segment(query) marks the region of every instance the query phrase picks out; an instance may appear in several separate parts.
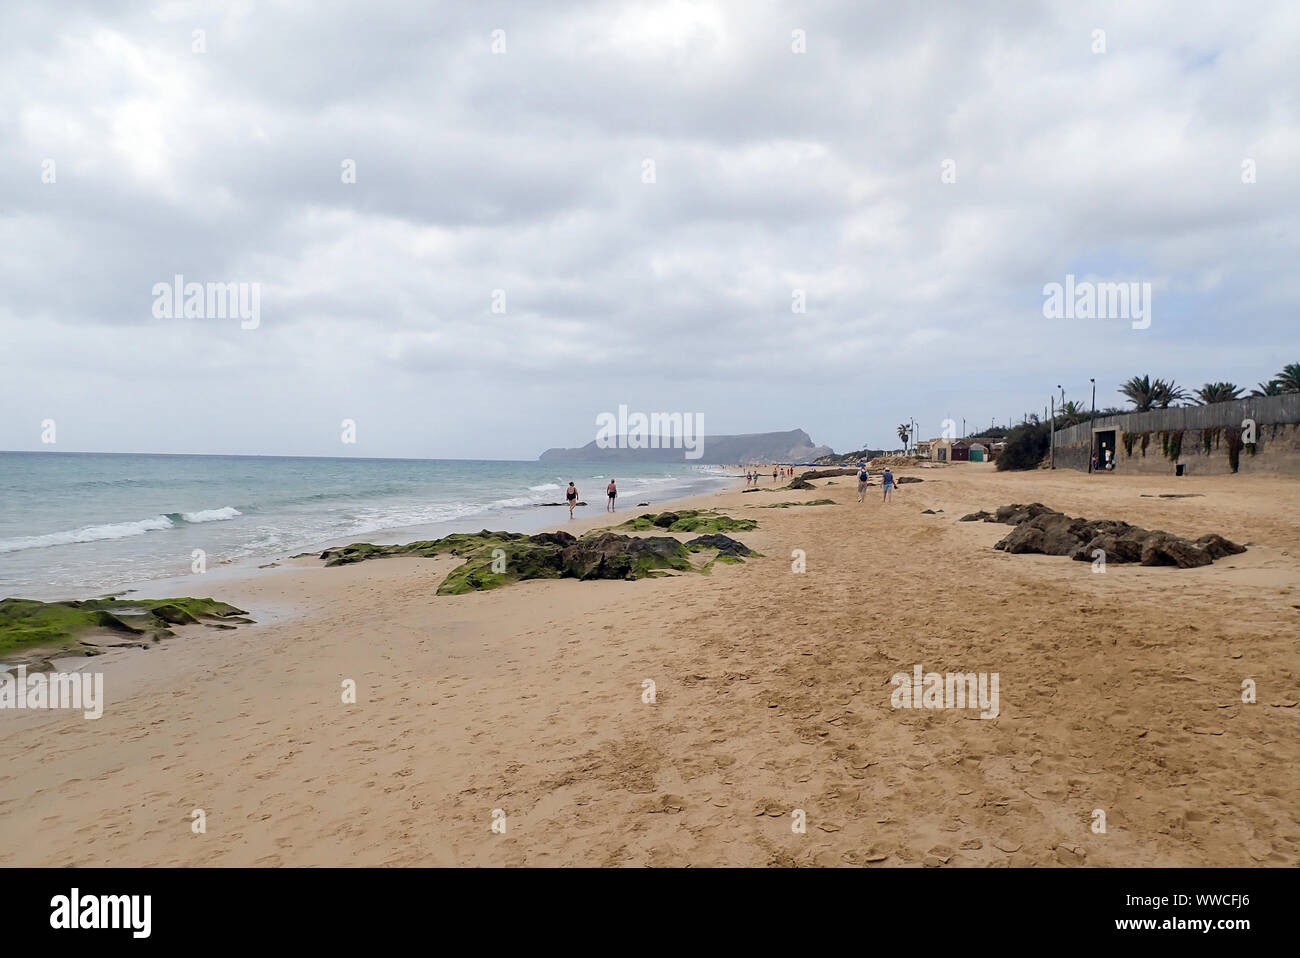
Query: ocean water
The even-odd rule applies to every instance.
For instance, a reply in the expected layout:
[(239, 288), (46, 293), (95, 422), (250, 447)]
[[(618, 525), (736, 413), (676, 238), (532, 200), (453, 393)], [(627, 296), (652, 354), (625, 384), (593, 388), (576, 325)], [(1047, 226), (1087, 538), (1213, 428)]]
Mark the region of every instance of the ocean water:
[(708, 491), (726, 482), (720, 468), (682, 464), (627, 465), (455, 460), (413, 460), (0, 452), (0, 597), (83, 597), (157, 578), (190, 574), (194, 550), (203, 550), (208, 567), (288, 556), (339, 540), (403, 541), (404, 529), (415, 539), (486, 528), (528, 532), (567, 520), (567, 507), (543, 507), (546, 502), (563, 502), (565, 486), (572, 479), (589, 505), (578, 516), (598, 516), (605, 507), (604, 489), (611, 477), (618, 479), (620, 512), (633, 511), (637, 502), (655, 502)]

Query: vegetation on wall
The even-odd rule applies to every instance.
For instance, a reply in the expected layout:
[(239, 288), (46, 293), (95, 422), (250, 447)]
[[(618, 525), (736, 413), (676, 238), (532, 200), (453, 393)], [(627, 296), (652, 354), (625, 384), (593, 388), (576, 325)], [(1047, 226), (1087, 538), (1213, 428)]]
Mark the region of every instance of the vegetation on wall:
[(1177, 461), (1180, 456), (1183, 437), (1184, 433), (1183, 429), (1170, 432), (1165, 432), (1161, 433), (1162, 439), (1162, 448), (1167, 458), (1173, 461)]

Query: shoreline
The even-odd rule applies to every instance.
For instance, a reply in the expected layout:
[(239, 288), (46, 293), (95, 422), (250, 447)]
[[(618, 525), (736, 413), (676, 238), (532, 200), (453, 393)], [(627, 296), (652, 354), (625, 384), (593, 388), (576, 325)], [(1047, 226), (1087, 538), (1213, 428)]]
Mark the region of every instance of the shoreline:
[[(1272, 786), (1277, 770), (1300, 759), (1294, 728), (1300, 656), (1293, 641), (1300, 610), (1300, 484), (1284, 479), (1121, 477), (1053, 473), (999, 474), (982, 465), (921, 471), (885, 505), (877, 488), (859, 505), (851, 477), (815, 481), (815, 490), (747, 493), (736, 487), (672, 502), (759, 520), (758, 529), (735, 535), (763, 556), (703, 573), (628, 581), (526, 580), (487, 592), (435, 597), (436, 586), (459, 558), (384, 558), (326, 569), (317, 559), (292, 560), (209, 590), (259, 621), (229, 632), (191, 627), (144, 654), (130, 649), (106, 670), (104, 717), (90, 722), (59, 712), (0, 713), (0, 865), (967, 865), (1292, 865), (1300, 863), (1297, 796)], [(955, 519), (968, 512), (1032, 500), (1086, 518), (1116, 518), (1189, 536), (1217, 532), (1249, 545), (1248, 552), (1193, 570), (1119, 565), (1098, 576), (1082, 561), (993, 551), (1007, 527)], [(891, 675), (936, 670), (1000, 673), (1000, 714), (891, 709)], [(577, 533), (670, 506), (658, 503), (549, 525)], [(207, 810), (207, 835), (189, 832), (191, 809)], [(1259, 704), (1241, 703), (1242, 678), (1258, 681)], [(759, 507), (828, 498), (834, 505), (764, 510)], [(807, 833), (791, 834), (791, 809), (806, 811)], [(489, 830), (495, 808), (509, 816), (506, 836)], [(1095, 808), (1109, 816), (1106, 836), (1089, 830)], [(356, 681), (357, 703), (341, 702), (340, 682)], [(793, 551), (806, 554), (806, 573), (792, 573)], [(656, 701), (643, 702), (645, 680), (655, 682)]]
[[(111, 588), (50, 586), (8, 593), (13, 597), (34, 599), (47, 602), (87, 599), (126, 594), (143, 595), (157, 587), (170, 588), (172, 584), (191, 584), (201, 580), (224, 583), (242, 578), (259, 570), (291, 560), (293, 556), (359, 542), (388, 544), (437, 538), (456, 532), (478, 531), (483, 528), (531, 534), (550, 530), (554, 521), (548, 513), (552, 510), (562, 514), (568, 507), (537, 504), (531, 507), (480, 514), (437, 522), (398, 526), (357, 535), (308, 540), (296, 545), (228, 560), (210, 562), (206, 572), (197, 574), (160, 575), (137, 579), (121, 579)], [(721, 488), (652, 503), (649, 508), (662, 509), (682, 500), (713, 495), (727, 490)], [(709, 476), (694, 481), (699, 483), (716, 482), (720, 486), (735, 477)]]

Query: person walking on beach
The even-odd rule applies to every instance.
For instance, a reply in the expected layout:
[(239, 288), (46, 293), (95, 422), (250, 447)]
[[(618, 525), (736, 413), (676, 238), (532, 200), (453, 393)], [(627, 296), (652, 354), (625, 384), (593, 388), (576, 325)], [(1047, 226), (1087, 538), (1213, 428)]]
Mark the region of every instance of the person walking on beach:
[(869, 473), (865, 463), (860, 463), (858, 477), (858, 501), (861, 502), (865, 501), (865, 497), (868, 485), (869, 477)]
[(882, 501), (888, 501), (894, 485), (894, 478), (890, 468), (886, 466), (882, 475), (883, 497)]
[(573, 482), (571, 480), (566, 493), (566, 497), (571, 519), (573, 518), (574, 509), (578, 500), (578, 492)]
[(617, 495), (615, 480), (611, 479), (607, 487), (607, 500), (608, 498), (607, 510), (611, 512), (615, 512), (615, 502)]
[(773, 472), (773, 483), (775, 484), (778, 478), (778, 469), (774, 465)]

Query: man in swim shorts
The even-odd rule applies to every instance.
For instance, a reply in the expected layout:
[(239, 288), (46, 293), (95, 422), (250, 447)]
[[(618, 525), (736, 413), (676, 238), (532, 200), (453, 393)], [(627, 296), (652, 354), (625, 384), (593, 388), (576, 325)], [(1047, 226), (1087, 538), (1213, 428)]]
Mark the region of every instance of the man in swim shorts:
[(571, 481), (566, 492), (566, 497), (571, 519), (573, 518), (574, 509), (578, 499), (578, 492), (576, 489), (575, 484)]
[(607, 487), (607, 496), (608, 502), (606, 511), (615, 512), (615, 502), (617, 495), (615, 480), (611, 479)]

